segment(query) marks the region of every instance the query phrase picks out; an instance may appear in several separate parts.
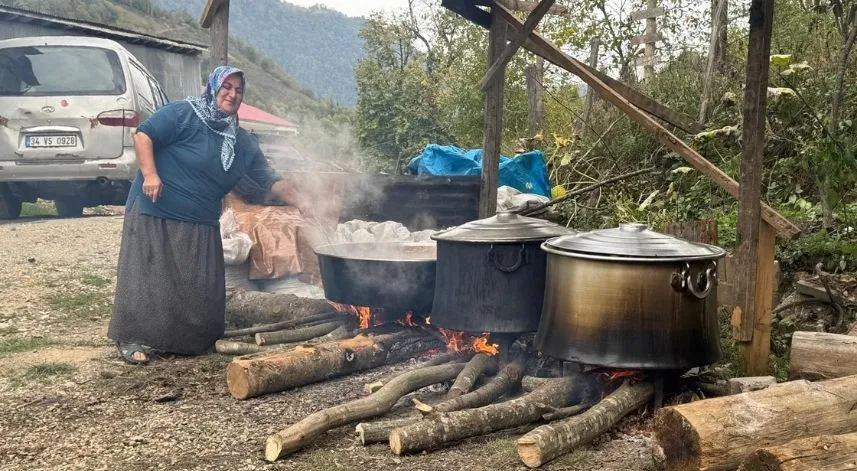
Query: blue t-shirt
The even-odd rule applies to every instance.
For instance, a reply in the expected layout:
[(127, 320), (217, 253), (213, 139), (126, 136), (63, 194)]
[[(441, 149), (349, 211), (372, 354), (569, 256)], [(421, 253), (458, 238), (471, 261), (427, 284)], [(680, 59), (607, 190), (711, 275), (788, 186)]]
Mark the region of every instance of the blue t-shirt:
[(221, 148), (223, 137), (210, 130), (196, 115), (188, 101), (177, 101), (169, 104), (160, 109), (138, 127), (138, 131), (144, 133), (153, 141), (155, 166), (164, 186), (155, 204), (142, 191), (143, 175), (139, 170), (129, 192), (126, 207), (129, 211), (136, 200), (139, 205), (141, 214), (199, 224), (218, 225), (223, 197), (246, 175), (256, 184), (251, 186), (266, 193), (277, 178), (267, 162), (254, 137), (243, 129), (238, 129), (235, 146), (235, 158), (229, 170), (224, 170), (221, 161)]

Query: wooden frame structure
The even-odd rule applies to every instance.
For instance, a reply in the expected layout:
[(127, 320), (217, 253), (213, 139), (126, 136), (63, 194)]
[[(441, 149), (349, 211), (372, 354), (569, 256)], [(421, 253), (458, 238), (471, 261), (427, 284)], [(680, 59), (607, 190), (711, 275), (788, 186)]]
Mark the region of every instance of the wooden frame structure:
[(732, 317), (733, 337), (740, 343), (748, 374), (761, 375), (768, 372), (774, 268), (775, 237), (790, 238), (801, 232), (795, 225), (761, 201), (761, 166), (764, 141), (767, 76), (774, 0), (752, 0), (750, 17), (750, 41), (744, 114), (744, 148), (741, 167), (741, 185), (699, 154), (655, 119), (655, 117), (686, 131), (699, 129), (694, 120), (672, 110), (626, 85), (601, 73), (571, 57), (533, 30), (541, 18), (553, 5), (553, 1), (545, 0), (531, 8), (528, 18), (523, 23), (507, 6), (509, 0), (442, 0), (442, 6), (478, 25), (489, 29), (489, 70), (482, 82), (485, 92), (484, 151), (480, 216), (486, 217), (496, 213), (496, 191), (499, 171), (498, 162), (502, 136), (503, 80), (505, 65), (520, 46), (576, 75), (603, 98), (617, 107), (646, 130), (663, 145), (676, 153), (739, 201), (739, 234), (738, 259), (741, 264), (740, 303), (734, 307)]
[(228, 40), (229, 34), (228, 30), (229, 16), (230, 0), (207, 0), (200, 21), (201, 28), (210, 29), (211, 45), (210, 54), (212, 66), (219, 65), (227, 65), (228, 61)]

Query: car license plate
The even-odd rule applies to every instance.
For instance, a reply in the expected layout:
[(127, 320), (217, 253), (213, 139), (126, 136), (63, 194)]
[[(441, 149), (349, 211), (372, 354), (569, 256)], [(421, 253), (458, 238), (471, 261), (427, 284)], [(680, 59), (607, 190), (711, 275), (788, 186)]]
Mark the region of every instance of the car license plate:
[(37, 136), (33, 135), (29, 135), (25, 137), (25, 147), (30, 148), (55, 147), (76, 147), (78, 144), (77, 136), (71, 135), (57, 135), (53, 136), (45, 135), (41, 135)]

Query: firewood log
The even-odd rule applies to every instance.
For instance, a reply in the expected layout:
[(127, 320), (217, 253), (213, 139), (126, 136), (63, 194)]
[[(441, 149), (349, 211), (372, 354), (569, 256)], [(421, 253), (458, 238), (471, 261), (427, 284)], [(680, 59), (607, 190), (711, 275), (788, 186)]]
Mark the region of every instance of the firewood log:
[(302, 298), (291, 294), (270, 293), (255, 291), (235, 290), (227, 293), (226, 306), (226, 321), (228, 326), (236, 328), (244, 328), (260, 324), (267, 324), (291, 320), (300, 319), (319, 314), (329, 313), (335, 310), (325, 299)]
[(579, 405), (570, 406), (556, 409), (550, 412), (548, 412), (542, 415), (542, 419), (548, 422), (556, 421), (570, 417), (576, 416), (586, 411), (592, 405), (578, 404)]
[(221, 338), (229, 338), (247, 336), (253, 335), (257, 333), (277, 331), (283, 329), (293, 328), (304, 325), (312, 325), (329, 321), (342, 319), (344, 314), (336, 312), (327, 312), (320, 314), (312, 315), (307, 317), (270, 324), (257, 325), (241, 329), (226, 330)]
[(273, 462), (304, 447), (325, 431), (360, 420), (380, 415), (390, 410), (395, 403), (404, 395), (429, 385), (454, 378), (464, 367), (464, 363), (451, 363), (420, 369), (402, 374), (371, 395), (326, 409), (310, 415), (295, 424), (268, 437), (265, 448), (265, 459)]
[(227, 385), (231, 395), (240, 400), (289, 389), (347, 374), (405, 360), (413, 355), (442, 346), (436, 338), (414, 329), (402, 332), (374, 337), (359, 336), (341, 341), (312, 345), (300, 345), (291, 350), (282, 352), (268, 352), (235, 358), (227, 368)]
[(849, 433), (857, 429), (857, 412), (853, 411), (857, 399), (857, 375), (813, 383), (803, 380), (781, 383), (764, 390), (705, 400), (664, 408), (657, 412), (653, 424), (653, 457), (657, 468), (667, 470), (695, 470), (736, 469), (747, 456), (759, 448), (781, 445), (795, 439), (821, 435)]
[(293, 343), (308, 340), (328, 334), (343, 324), (338, 321), (334, 321), (293, 329), (280, 330), (255, 334), (255, 338), (256, 344), (261, 346), (266, 345)]
[(546, 382), (534, 391), (519, 398), (478, 408), (431, 415), (418, 422), (392, 431), (389, 438), (391, 450), (398, 455), (439, 448), (458, 440), (524, 425), (540, 420), (542, 414), (552, 408), (567, 406), (571, 400), (575, 384), (575, 377), (565, 377)]
[(476, 353), (470, 360), (459, 375), (457, 377), (447, 393), (447, 398), (454, 398), (462, 395), (470, 391), (478, 378), (487, 370), (491, 370), (492, 368), (496, 371), (497, 364), (496, 360), (483, 353)]
[(519, 456), (526, 466), (533, 468), (538, 467), (589, 442), (612, 427), (628, 414), (646, 404), (653, 397), (654, 389), (651, 383), (638, 383), (633, 385), (625, 383), (607, 397), (594, 405), (582, 414), (539, 427), (518, 439), (516, 447)]
[[(420, 368), (438, 365), (454, 361), (467, 360), (472, 356), (472, 353), (450, 352), (444, 352), (433, 356), (425, 361), (414, 366), (414, 368)], [(398, 372), (387, 375), (373, 382), (364, 385), (364, 392), (367, 394), (371, 394), (378, 390), (401, 373)]]
[(759, 449), (752, 453), (739, 467), (739, 471), (837, 471), (857, 468), (857, 432), (840, 435), (827, 435), (797, 439), (782, 445)]
[(215, 342), (215, 352), (227, 355), (245, 355), (267, 351), (270, 349), (254, 344), (220, 339)]
[(857, 374), (857, 337), (848, 335), (833, 334), (820, 332), (811, 332), (797, 331), (792, 335), (789, 375), (791, 379), (806, 379), (812, 381), (823, 379), (830, 379)]
[[(494, 377), (481, 387), (476, 390), (460, 396), (442, 401), (434, 406), (430, 406), (414, 399), (415, 407), (422, 413), (439, 412), (449, 412), (457, 410), (480, 407), (489, 404), (509, 391), (519, 383), (524, 367), (524, 359), (518, 359), (503, 368), (498, 375)], [(391, 431), (419, 421), (421, 417), (406, 418), (358, 424), (356, 431), (363, 446), (375, 443), (384, 443), (388, 442)]]
[(532, 376), (524, 376), (521, 380), (521, 387), (523, 391), (528, 392), (532, 392), (544, 383), (556, 378), (548, 378)]

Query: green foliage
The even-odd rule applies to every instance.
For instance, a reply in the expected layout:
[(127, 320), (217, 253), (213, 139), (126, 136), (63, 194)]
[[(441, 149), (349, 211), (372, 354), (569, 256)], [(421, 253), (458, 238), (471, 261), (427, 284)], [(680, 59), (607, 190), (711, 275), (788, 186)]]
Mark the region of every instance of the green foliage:
[(32, 351), (58, 344), (57, 342), (49, 339), (34, 337), (12, 337), (10, 338), (0, 338), (0, 356), (27, 351)]
[(60, 362), (49, 362), (28, 367), (24, 372), (23, 377), (28, 380), (41, 380), (56, 376), (66, 376), (77, 372), (78, 368), (72, 364)]

